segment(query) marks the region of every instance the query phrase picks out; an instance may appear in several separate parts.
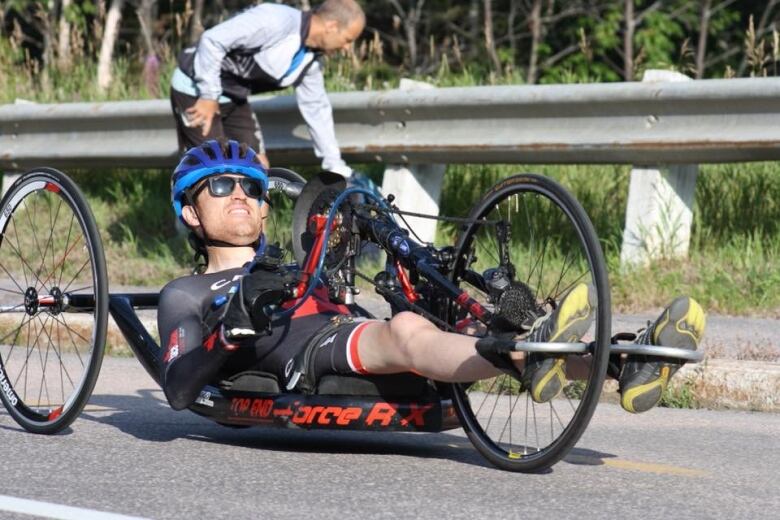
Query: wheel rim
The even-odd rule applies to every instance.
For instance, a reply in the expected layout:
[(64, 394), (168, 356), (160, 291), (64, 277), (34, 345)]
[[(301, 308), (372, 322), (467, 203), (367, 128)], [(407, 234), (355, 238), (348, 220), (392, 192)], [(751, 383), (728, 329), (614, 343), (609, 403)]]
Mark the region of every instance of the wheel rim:
[[(101, 328), (94, 304), (98, 278), (97, 260), (92, 256), (94, 248), (82, 215), (70, 195), (56, 179), (34, 178), (15, 187), (0, 215), (0, 228), (3, 234), (0, 243), (0, 376), (4, 401), (30, 422), (41, 424), (54, 423), (83, 404), (81, 397), (96, 362), (93, 354)], [(92, 311), (75, 313), (68, 313), (70, 303), (75, 300), (92, 301)]]
[[(464, 270), (469, 269), (481, 274), (509, 260), (515, 271), (511, 278), (511, 290), (517, 292), (524, 286), (531, 290), (536, 305), (549, 313), (565, 293), (579, 283), (591, 284), (597, 288), (599, 302), (608, 302), (608, 290), (600, 250), (593, 254), (595, 236), (586, 229), (579, 229), (573, 224), (584, 217), (577, 204), (546, 179), (539, 181), (530, 175), (523, 185), (514, 184), (496, 192), (474, 217), (483, 221), (465, 231), (459, 246), (455, 277), (463, 289), (493, 312), (501, 311), (502, 299), (495, 297), (499, 292), (469, 284)], [(546, 466), (563, 456), (581, 434), (591, 415), (602, 384), (606, 359), (600, 351), (595, 362), (590, 355), (590, 367), (580, 367), (582, 381), (570, 381), (559, 396), (547, 403), (535, 403), (514, 376), (504, 375), (466, 385), (456, 385), (455, 395), (466, 431), (481, 451), (495, 463), (506, 466), (512, 464), (530, 469)], [(596, 320), (582, 340), (603, 345), (609, 329), (607, 304), (596, 312)], [(504, 224), (508, 226), (506, 255), (502, 254), (499, 228)], [(527, 331), (514, 335), (515, 341), (522, 341), (527, 335)], [(568, 365), (577, 365), (577, 360), (568, 357)], [(521, 320), (513, 318), (515, 326)]]

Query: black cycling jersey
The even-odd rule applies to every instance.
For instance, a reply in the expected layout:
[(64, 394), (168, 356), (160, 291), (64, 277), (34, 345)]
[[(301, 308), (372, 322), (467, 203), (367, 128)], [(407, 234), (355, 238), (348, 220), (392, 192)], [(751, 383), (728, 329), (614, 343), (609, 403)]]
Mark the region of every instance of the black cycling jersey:
[[(225, 295), (242, 274), (243, 269), (232, 269), (216, 273), (182, 277), (167, 284), (161, 292), (158, 310), (158, 326), (161, 344), (161, 383), (167, 399), (174, 409), (183, 409), (194, 402), (203, 386), (223, 377), (249, 369), (270, 372), (276, 375), (279, 381), (286, 385), (292, 376), (293, 359), (338, 316), (349, 315), (349, 308), (331, 303), (322, 293), (313, 295), (292, 316), (272, 322), (271, 335), (244, 342), (235, 352), (224, 349), (204, 321), (216, 297)], [(336, 326), (316, 347), (313, 366), (315, 378), (327, 373), (352, 374), (365, 372), (357, 357), (357, 341), (361, 327), (369, 322), (348, 320)]]

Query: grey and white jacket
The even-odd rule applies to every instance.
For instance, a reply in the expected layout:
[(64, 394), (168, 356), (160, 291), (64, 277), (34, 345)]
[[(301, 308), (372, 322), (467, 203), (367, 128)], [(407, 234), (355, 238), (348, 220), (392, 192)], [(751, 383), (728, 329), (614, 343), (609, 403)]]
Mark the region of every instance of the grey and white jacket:
[[(293, 85), (298, 106), (311, 134), (316, 156), (322, 159), (323, 169), (350, 176), (351, 170), (342, 159), (335, 135), (331, 105), (326, 93), (319, 52), (304, 46), (309, 31), (310, 15), (285, 5), (265, 3), (246, 10), (204, 32), (196, 46), (185, 49), (179, 55), (179, 69), (185, 74), (174, 77), (173, 88), (183, 93), (206, 99), (244, 101), (251, 94), (280, 90)], [(189, 78), (192, 82), (180, 81), (182, 76)]]

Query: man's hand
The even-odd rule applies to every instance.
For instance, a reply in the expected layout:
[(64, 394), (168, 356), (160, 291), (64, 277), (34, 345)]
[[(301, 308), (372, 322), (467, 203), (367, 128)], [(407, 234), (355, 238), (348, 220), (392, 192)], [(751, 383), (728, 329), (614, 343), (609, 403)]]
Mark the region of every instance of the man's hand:
[(217, 100), (212, 100), (199, 98), (194, 105), (185, 111), (188, 120), (191, 126), (198, 127), (202, 127), (202, 136), (205, 137), (209, 134), (213, 121), (214, 116), (219, 113), (219, 105)]
[(240, 281), (238, 290), (227, 303), (222, 322), (225, 339), (232, 341), (270, 333), (270, 319), (265, 310), (266, 305), (277, 305), (289, 298), (290, 294), (288, 287), (294, 283), (294, 277), (282, 270), (269, 270), (260, 268), (244, 276)]

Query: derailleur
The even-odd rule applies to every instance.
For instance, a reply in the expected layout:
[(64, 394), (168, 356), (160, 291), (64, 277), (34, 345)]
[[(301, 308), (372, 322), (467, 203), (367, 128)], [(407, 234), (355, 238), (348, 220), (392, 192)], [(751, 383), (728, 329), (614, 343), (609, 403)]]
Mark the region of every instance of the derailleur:
[(535, 321), (546, 314), (544, 308), (537, 303), (534, 293), (528, 285), (522, 282), (513, 280), (507, 268), (501, 267), (487, 269), (483, 274), (484, 283), (487, 290), (489, 302), (493, 304), (495, 308), (493, 319), (489, 327), (493, 333), (502, 334), (510, 333), (517, 335), (530, 331)]

